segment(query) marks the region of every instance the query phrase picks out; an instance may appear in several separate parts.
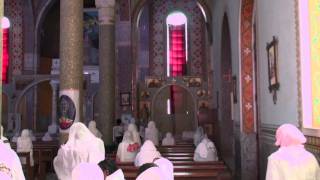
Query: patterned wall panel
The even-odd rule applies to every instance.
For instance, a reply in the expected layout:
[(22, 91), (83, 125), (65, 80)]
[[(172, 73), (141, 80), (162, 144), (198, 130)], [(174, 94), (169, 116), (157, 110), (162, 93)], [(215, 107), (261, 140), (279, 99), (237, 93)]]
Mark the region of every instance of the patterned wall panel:
[(190, 75), (204, 76), (205, 72), (204, 66), (205, 62), (205, 27), (205, 23), (201, 11), (197, 5), (197, 1), (185, 0), (156, 0), (152, 2), (151, 13), (152, 14), (151, 21), (151, 44), (150, 55), (151, 59), (150, 66), (151, 70), (150, 71), (153, 76), (165, 76), (166, 60), (166, 18), (169, 13), (176, 10), (181, 11), (187, 16), (188, 20), (188, 40), (189, 44), (188, 50), (188, 54), (190, 62)]
[(9, 1), (5, 1), (5, 14), (9, 19), (11, 23), (10, 32), (10, 62), (11, 70), (13, 75), (17, 75), (21, 74), (23, 65), (23, 27), (22, 29), (23, 21), (23, 11), (22, 0), (7, 0)]
[(254, 68), (253, 55), (253, 47), (252, 45), (253, 39), (252, 35), (253, 31), (253, 19), (252, 21), (253, 14), (253, 10), (254, 0), (243, 0), (241, 10), (241, 71), (242, 107), (242, 111), (243, 131), (246, 133), (250, 133), (254, 132), (254, 103), (253, 105), (254, 100), (253, 89), (254, 89), (253, 82), (253, 72)]

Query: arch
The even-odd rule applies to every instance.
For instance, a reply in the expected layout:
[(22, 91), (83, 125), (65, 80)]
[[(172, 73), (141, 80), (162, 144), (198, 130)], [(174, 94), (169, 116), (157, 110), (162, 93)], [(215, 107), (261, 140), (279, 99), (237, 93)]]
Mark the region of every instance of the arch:
[(156, 91), (153, 95), (151, 99), (151, 119), (154, 119), (154, 115), (153, 111), (155, 104), (155, 102), (154, 102), (156, 98), (162, 90), (166, 88), (174, 85), (180, 87), (185, 90), (191, 95), (194, 105), (194, 119), (196, 128), (198, 126), (197, 109), (198, 109), (197, 104), (197, 99), (194, 93), (186, 86), (181, 84), (173, 83), (172, 84), (171, 82), (164, 85), (158, 89)]
[[(137, 115), (137, 111), (136, 109), (138, 106), (137, 102), (133, 101), (137, 99), (136, 93), (137, 95), (137, 86), (134, 84), (137, 84), (137, 70), (136, 70), (138, 55), (137, 42), (138, 44), (138, 29), (139, 19), (144, 6), (151, 1), (145, 0), (140, 0), (138, 1), (137, 1), (132, 9), (131, 18), (131, 48), (131, 52), (132, 62), (131, 66), (132, 72), (132, 94), (132, 102), (136, 103), (132, 103), (132, 107), (134, 115)], [(197, 0), (197, 4), (200, 9), (205, 18), (206, 29), (206, 33), (208, 33), (209, 42), (212, 43), (212, 34), (210, 25), (212, 21), (211, 20), (211, 11), (205, 0)]]
[[(27, 92), (33, 87), (43, 82), (53, 80), (59, 80), (59, 77), (57, 76), (47, 76), (49, 77), (45, 77), (35, 80), (23, 89), (21, 93), (18, 96), (15, 102), (14, 107), (14, 114), (17, 114), (20, 102), (23, 97), (26, 93)], [(16, 133), (20, 131), (21, 125), (21, 119), (19, 118), (15, 118), (15, 128), (14, 132)]]
[(41, 25), (42, 25), (45, 18), (50, 9), (57, 0), (47, 0), (39, 12), (38, 16), (37, 17), (35, 25), (35, 29), (34, 34), (35, 32), (34, 39), (35, 37), (34, 42), (34, 70), (35, 74), (37, 72), (38, 62), (40, 54), (40, 32), (39, 32)]

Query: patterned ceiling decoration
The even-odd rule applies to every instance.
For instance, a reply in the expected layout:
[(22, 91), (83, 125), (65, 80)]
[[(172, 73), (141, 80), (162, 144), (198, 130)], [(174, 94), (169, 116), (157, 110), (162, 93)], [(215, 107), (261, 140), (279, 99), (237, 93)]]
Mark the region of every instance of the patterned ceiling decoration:
[(166, 18), (169, 13), (173, 11), (181, 11), (187, 16), (188, 20), (188, 53), (188, 59), (191, 63), (190, 71), (189, 75), (203, 76), (205, 73), (205, 34), (205, 23), (201, 11), (197, 5), (197, 1), (183, 0), (154, 0), (152, 3), (152, 12), (151, 29), (150, 27), (151, 34), (151, 38), (150, 61), (151, 67), (150, 71), (152, 76), (164, 76), (166, 71)]
[(20, 75), (22, 71), (23, 63), (23, 26), (22, 28), (23, 22), (23, 17), (22, 19), (23, 12), (22, 1), (20, 0), (8, 0), (10, 1), (5, 1), (5, 16), (9, 18), (11, 24), (10, 31), (9, 29), (10, 36), (9, 49), (11, 49), (10, 56), (10, 65), (8, 66), (11, 66), (12, 75)]
[(243, 131), (246, 133), (250, 133), (254, 132), (254, 94), (253, 72), (254, 70), (253, 47), (252, 45), (253, 39), (252, 35), (253, 31), (253, 0), (243, 0), (241, 10), (241, 78), (242, 100), (242, 113)]

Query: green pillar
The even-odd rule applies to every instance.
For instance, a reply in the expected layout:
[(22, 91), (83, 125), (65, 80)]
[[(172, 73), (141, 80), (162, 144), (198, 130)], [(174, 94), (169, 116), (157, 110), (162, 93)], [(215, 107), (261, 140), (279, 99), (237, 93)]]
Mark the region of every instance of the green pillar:
[(98, 9), (99, 15), (99, 79), (100, 83), (98, 95), (99, 113), (98, 121), (97, 122), (103, 135), (103, 139), (106, 145), (112, 143), (112, 130), (113, 124), (115, 117), (115, 23), (115, 0), (96, 0), (95, 2)]
[[(75, 109), (75, 113), (71, 113), (76, 115), (71, 118), (75, 122), (80, 121), (82, 114), (81, 94), (83, 82), (83, 73), (82, 75), (83, 67), (83, 0), (60, 0), (60, 87), (59, 102), (64, 98), (72, 101), (66, 106), (69, 111), (73, 108)], [(68, 134), (69, 127), (67, 127), (73, 123), (68, 123), (62, 129), (61, 122), (65, 122), (60, 114), (58, 118), (60, 127), (60, 142), (63, 143), (66, 141)], [(59, 108), (61, 104), (58, 104), (58, 108)], [(65, 113), (69, 115), (70, 113)]]

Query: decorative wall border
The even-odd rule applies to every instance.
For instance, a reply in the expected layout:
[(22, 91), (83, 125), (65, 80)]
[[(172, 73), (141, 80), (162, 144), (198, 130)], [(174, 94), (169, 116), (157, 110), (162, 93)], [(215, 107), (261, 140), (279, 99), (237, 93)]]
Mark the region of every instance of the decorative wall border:
[(253, 79), (254, 81), (253, 73), (254, 69), (253, 48), (253, 18), (254, 0), (243, 0), (241, 4), (241, 19), (240, 23), (241, 23), (240, 32), (241, 40), (240, 44), (241, 44), (241, 72), (242, 106), (242, 125), (243, 123), (242, 130), (247, 134), (255, 132), (254, 115), (254, 84)]

